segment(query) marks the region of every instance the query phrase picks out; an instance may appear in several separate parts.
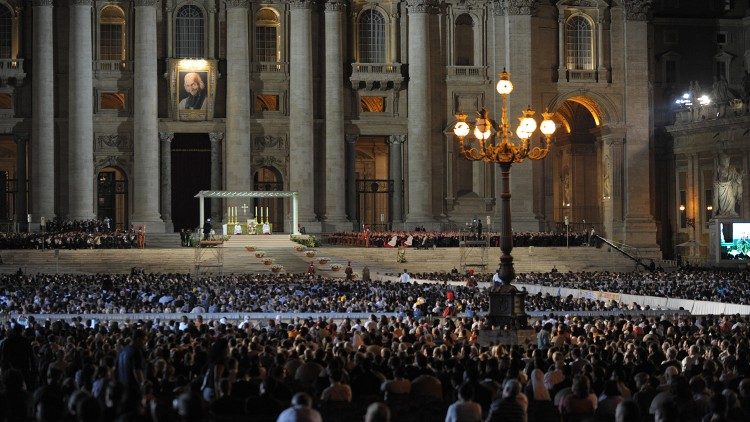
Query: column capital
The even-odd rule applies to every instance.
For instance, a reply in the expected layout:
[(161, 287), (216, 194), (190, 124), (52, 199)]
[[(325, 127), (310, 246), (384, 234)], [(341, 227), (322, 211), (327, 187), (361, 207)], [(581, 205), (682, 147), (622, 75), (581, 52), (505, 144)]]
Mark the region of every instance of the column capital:
[(388, 145), (397, 145), (406, 143), (407, 139), (407, 135), (405, 134), (397, 134), (393, 135), (390, 135), (387, 140)]
[(345, 138), (346, 142), (352, 144), (356, 143), (359, 137), (359, 134), (345, 134)]
[(412, 14), (413, 13), (429, 13), (435, 6), (434, 0), (407, 0), (407, 5), (408, 13)]
[(324, 4), (324, 8), (327, 13), (329, 11), (336, 12), (343, 10), (346, 4), (345, 1), (341, 0), (326, 0)]
[(37, 6), (53, 6), (53, 0), (33, 0), (32, 5), (32, 6), (36, 7)]
[(28, 141), (29, 137), (29, 133), (13, 133), (14, 140), (16, 144), (24, 143)]
[(224, 132), (213, 132), (209, 133), (210, 142), (212, 143), (216, 143), (222, 141), (224, 138)]
[(648, 20), (648, 16), (653, 4), (653, 0), (623, 0), (622, 3), (625, 10), (625, 14), (626, 20), (631, 21), (644, 21)]
[(248, 8), (249, 4), (249, 0), (226, 0), (226, 5), (227, 9), (234, 8)]
[(93, 0), (68, 0), (70, 6), (87, 6), (91, 7), (93, 4)]
[(174, 133), (172, 132), (159, 132), (159, 137), (162, 142), (170, 142), (172, 141), (174, 137)]
[(537, 0), (495, 0), (493, 3), (493, 11), (495, 16), (510, 15), (533, 15), (536, 8)]
[(136, 7), (151, 6), (155, 6), (158, 0), (135, 0), (134, 2), (134, 6)]
[(313, 2), (312, 0), (290, 0), (290, 8), (294, 10), (295, 9), (311, 9)]

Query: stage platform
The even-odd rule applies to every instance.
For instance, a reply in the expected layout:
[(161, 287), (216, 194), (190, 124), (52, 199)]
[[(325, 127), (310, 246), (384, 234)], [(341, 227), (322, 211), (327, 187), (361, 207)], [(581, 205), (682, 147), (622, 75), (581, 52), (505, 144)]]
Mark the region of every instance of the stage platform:
[[(254, 255), (257, 251), (261, 251), (276, 264), (283, 266), (285, 272), (306, 272), (312, 260), (315, 264), (318, 274), (343, 277), (343, 270), (350, 260), (356, 273), (360, 273), (365, 264), (370, 267), (371, 273), (400, 273), (405, 268), (412, 272), (450, 271), (453, 267), (460, 268), (460, 248), (441, 248), (425, 250), (406, 249), (406, 263), (397, 263), (397, 249), (340, 247), (326, 246), (315, 248), (315, 256), (311, 258), (294, 249), (300, 244), (291, 241), (288, 234), (258, 236), (241, 235), (232, 237), (221, 245), (215, 246), (223, 248), (222, 274), (253, 272), (270, 273), (272, 268)], [(195, 269), (195, 248), (179, 247), (179, 235), (175, 234), (177, 246), (169, 247), (170, 239), (162, 239), (159, 247), (150, 247), (148, 238), (146, 249), (55, 250), (0, 250), (2, 261), (0, 272), (5, 273), (15, 272), (20, 268), (26, 273), (129, 273), (132, 267), (142, 268), (149, 272), (169, 272), (192, 273)], [(561, 272), (570, 271), (633, 271), (633, 263), (617, 252), (609, 252), (606, 248), (572, 247), (532, 248), (517, 248), (513, 250), (515, 268), (518, 273), (535, 271), (546, 272), (555, 267)], [(499, 248), (488, 248), (488, 271), (494, 271), (500, 255)], [(331, 271), (331, 264), (338, 264), (341, 268), (338, 272)], [(319, 264), (319, 258), (330, 258), (329, 263)], [(255, 252), (248, 251), (247, 247), (255, 248)]]

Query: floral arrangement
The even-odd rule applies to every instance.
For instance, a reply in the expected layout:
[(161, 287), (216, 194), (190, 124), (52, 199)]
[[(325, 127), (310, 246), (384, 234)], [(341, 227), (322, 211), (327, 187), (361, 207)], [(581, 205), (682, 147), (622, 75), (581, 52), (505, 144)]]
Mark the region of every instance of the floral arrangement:
[(335, 272), (340, 270), (341, 268), (341, 266), (337, 264), (333, 264), (332, 266), (331, 264), (331, 270)]
[(263, 258), (265, 256), (265, 252), (261, 251), (256, 251), (255, 253), (255, 257), (258, 258)]
[(263, 259), (263, 264), (266, 265), (271, 265), (273, 264), (273, 260), (270, 258), (267, 258)]
[(295, 251), (299, 252), (303, 252), (305, 250), (305, 246), (301, 245), (295, 245), (294, 248)]
[(322, 265), (327, 264), (330, 260), (331, 259), (327, 258), (322, 257), (318, 259), (318, 263)]
[(285, 268), (281, 265), (276, 264), (276, 265), (271, 266), (271, 271), (275, 273), (278, 273), (282, 271)]
[(256, 251), (256, 247), (248, 245), (249, 246), (245, 246), (245, 249), (249, 252), (254, 252)]
[(397, 254), (397, 262), (400, 263), (405, 263), (407, 262), (406, 255), (406, 251), (401, 249), (398, 249)]
[(306, 257), (311, 258), (315, 256), (316, 254), (316, 252), (312, 250), (308, 250), (304, 252)]

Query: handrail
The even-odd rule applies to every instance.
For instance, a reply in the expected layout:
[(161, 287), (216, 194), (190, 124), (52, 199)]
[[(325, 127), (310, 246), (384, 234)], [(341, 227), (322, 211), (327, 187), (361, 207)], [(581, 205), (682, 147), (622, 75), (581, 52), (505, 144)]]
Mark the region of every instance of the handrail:
[(643, 263), (641, 259), (632, 255), (611, 241), (602, 237), (598, 235), (594, 235), (594, 237), (607, 244), (611, 247), (625, 256), (635, 262), (636, 266), (642, 266), (646, 270), (651, 270), (650, 267)]

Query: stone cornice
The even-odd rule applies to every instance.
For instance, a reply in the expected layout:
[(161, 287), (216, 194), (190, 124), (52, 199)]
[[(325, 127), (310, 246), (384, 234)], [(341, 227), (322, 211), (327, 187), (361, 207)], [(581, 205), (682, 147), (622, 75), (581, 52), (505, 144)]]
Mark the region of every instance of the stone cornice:
[(134, 6), (136, 7), (143, 6), (155, 6), (157, 2), (157, 0), (135, 0), (134, 2)]
[(623, 0), (622, 2), (625, 12), (626, 20), (635, 21), (647, 21), (649, 13), (652, 7), (653, 0)]
[(227, 9), (232, 8), (248, 8), (249, 6), (249, 1), (247, 0), (225, 0)]
[(290, 8), (293, 9), (311, 9), (314, 2), (311, 0), (290, 0)]
[(33, 0), (32, 2), (32, 6), (53, 6), (53, 0)]
[(431, 0), (407, 0), (407, 7), (408, 13), (430, 13), (434, 6), (434, 2)]
[(345, 2), (340, 0), (326, 0), (324, 4), (324, 10), (327, 11), (332, 11), (337, 12), (343, 10), (345, 6)]
[(92, 6), (93, 4), (93, 0), (69, 0), (69, 5), (72, 6)]

